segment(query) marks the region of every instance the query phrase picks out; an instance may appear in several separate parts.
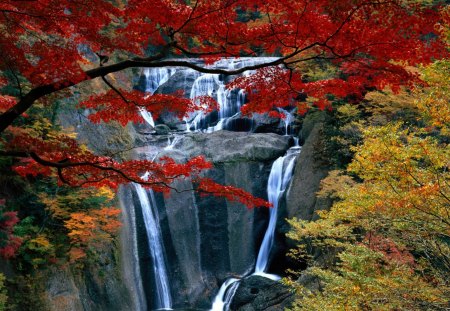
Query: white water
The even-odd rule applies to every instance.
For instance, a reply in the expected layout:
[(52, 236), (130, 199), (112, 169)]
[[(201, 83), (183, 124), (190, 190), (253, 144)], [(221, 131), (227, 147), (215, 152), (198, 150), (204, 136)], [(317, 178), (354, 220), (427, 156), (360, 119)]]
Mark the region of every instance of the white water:
[[(146, 87), (145, 92), (150, 96), (154, 94), (158, 87), (167, 82), (172, 75), (176, 72), (176, 68), (147, 68), (142, 72), (146, 78)], [(141, 115), (148, 124), (154, 128), (155, 124), (151, 113), (144, 108), (140, 107), (139, 108)]]
[(275, 230), (277, 219), (278, 203), (282, 194), (286, 189), (292, 176), (296, 156), (299, 152), (301, 148), (295, 147), (290, 149), (289, 149), (286, 155), (279, 158), (273, 163), (269, 177), (267, 188), (268, 198), (269, 202), (274, 206), (270, 210), (269, 224), (264, 237), (257, 259), (254, 274), (261, 275), (274, 279), (278, 277), (271, 275), (267, 275), (266, 272), (268, 268), (270, 251), (271, 251), (274, 241)]
[(153, 263), (153, 272), (155, 277), (156, 291), (156, 301), (155, 305), (157, 309), (171, 309), (172, 305), (172, 300), (170, 292), (169, 280), (165, 263), (165, 253), (160, 226), (159, 223), (156, 201), (152, 190), (148, 190), (148, 193), (140, 184), (133, 184), (139, 199), (141, 205), (148, 241), (149, 248)]
[(285, 118), (281, 120), (284, 122), (285, 126), (285, 135), (287, 136), (289, 135), (288, 130), (289, 126), (292, 122), (294, 119), (293, 115), (289, 112), (282, 108), (278, 108), (278, 110), (284, 114)]
[(173, 150), (175, 146), (183, 137), (184, 136), (179, 135), (175, 135), (171, 141), (169, 137), (168, 140), (168, 145), (163, 149), (166, 150)]
[[(277, 219), (277, 214), (279, 199), (288, 186), (292, 176), (296, 157), (301, 151), (301, 147), (295, 146), (288, 150), (285, 156), (280, 157), (273, 163), (270, 174), (267, 187), (268, 199), (273, 205), (270, 211), (269, 225), (265, 233), (261, 247), (259, 251), (255, 268), (253, 275), (259, 275), (276, 281), (281, 278), (277, 275), (266, 273), (268, 268), (270, 252), (274, 242), (275, 230)], [(224, 282), (214, 300), (211, 311), (228, 311), (232, 299), (239, 285), (240, 279), (230, 278)]]
[(162, 68), (148, 68), (144, 69), (144, 74), (146, 78), (146, 92), (150, 93), (152, 95), (162, 84), (166, 83), (173, 74), (175, 74), (176, 70), (177, 69), (173, 68), (164, 67)]
[[(139, 262), (139, 256), (137, 239), (136, 216), (136, 209), (133, 203), (129, 204), (126, 203), (123, 196), (119, 195), (122, 212), (121, 214), (124, 227), (121, 235), (123, 240), (122, 241), (124, 249), (123, 253), (124, 257), (123, 266), (124, 264), (124, 281), (129, 284), (130, 289), (130, 293), (133, 297), (134, 305), (136, 311), (143, 311), (147, 310), (146, 306), (147, 304), (142, 282), (141, 273)], [(127, 250), (129, 250), (129, 254)], [(132, 256), (125, 256), (130, 255)]]
[(229, 278), (224, 282), (220, 288), (218, 293), (215, 298), (212, 306), (211, 311), (227, 311), (229, 310), (229, 306), (234, 295), (239, 285), (239, 279), (233, 278)]
[[(233, 91), (238, 93), (233, 96), (233, 92), (227, 89), (225, 83), (220, 80), (220, 75), (216, 74), (202, 74), (197, 77), (192, 86), (190, 94), (190, 99), (195, 100), (196, 97), (203, 96), (209, 96), (215, 98), (219, 106), (219, 120), (216, 126), (212, 126), (207, 129), (207, 132), (211, 132), (223, 129), (223, 127), (227, 119), (233, 116), (240, 111), (240, 109), (245, 102), (245, 93), (243, 90)], [(249, 58), (223, 59), (208, 67), (212, 68), (218, 68), (231, 70), (273, 61), (277, 59), (273, 57), (263, 57), (259, 58)], [(192, 113), (190, 117), (191, 123), (185, 120), (187, 129), (186, 130), (188, 133), (193, 126), (195, 132), (196, 131), (201, 130), (200, 123), (205, 117), (204, 113), (200, 111)], [(242, 75), (248, 75), (252, 73), (252, 71), (248, 71)]]

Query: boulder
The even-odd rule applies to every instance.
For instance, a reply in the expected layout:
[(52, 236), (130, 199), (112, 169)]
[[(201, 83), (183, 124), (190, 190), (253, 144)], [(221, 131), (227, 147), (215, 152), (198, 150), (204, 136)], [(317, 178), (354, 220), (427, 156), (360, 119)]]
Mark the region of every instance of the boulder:
[(168, 135), (170, 133), (170, 129), (167, 125), (163, 124), (159, 124), (155, 126), (155, 131), (157, 135)]
[(245, 278), (241, 281), (230, 306), (230, 310), (237, 311), (276, 311), (283, 310), (291, 304), (294, 298), (291, 289), (281, 283), (264, 277), (252, 275), (252, 276)]

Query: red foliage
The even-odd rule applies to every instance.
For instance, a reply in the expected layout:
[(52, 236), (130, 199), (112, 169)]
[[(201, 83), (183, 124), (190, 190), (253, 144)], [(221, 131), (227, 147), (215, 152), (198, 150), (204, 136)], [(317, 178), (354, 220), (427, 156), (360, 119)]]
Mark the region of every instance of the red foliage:
[(90, 120), (96, 123), (102, 121), (107, 122), (113, 120), (119, 121), (122, 125), (126, 125), (129, 121), (140, 122), (144, 121), (139, 112), (139, 108), (144, 108), (151, 113), (155, 119), (165, 111), (171, 111), (181, 119), (185, 116), (187, 117), (189, 112), (200, 110), (207, 112), (211, 112), (212, 110), (217, 108), (217, 104), (213, 98), (206, 96), (197, 97), (193, 100), (182, 98), (183, 92), (178, 92), (173, 95), (156, 94), (144, 97), (142, 93), (138, 91), (124, 92), (122, 94), (126, 101), (115, 91), (111, 90), (105, 94), (91, 96), (88, 100), (80, 103), (79, 106), (86, 108), (93, 108), (94, 112), (89, 115)]
[(410, 266), (414, 266), (415, 262), (413, 255), (406, 249), (397, 245), (394, 241), (388, 238), (372, 233), (368, 233), (364, 239), (364, 243), (367, 244), (370, 249), (381, 252), (385, 255), (386, 258), (390, 260), (401, 264), (405, 264)]
[[(75, 185), (103, 185), (116, 186), (122, 182), (136, 181), (159, 190), (165, 189), (175, 178), (194, 175), (210, 166), (204, 159), (196, 158), (184, 164), (177, 164), (167, 158), (160, 163), (138, 160), (119, 163), (108, 157), (97, 156), (77, 145), (76, 141), (64, 135), (51, 138), (32, 135), (11, 126), (21, 115), (46, 96), (83, 82), (133, 67), (183, 66), (204, 72), (225, 73), (208, 65), (223, 57), (254, 56), (262, 52), (266, 55), (281, 55), (279, 60), (245, 69), (255, 70), (254, 74), (237, 78), (227, 87), (244, 89), (248, 95), (249, 102), (242, 107), (242, 113), (247, 114), (272, 111), (274, 107), (297, 106), (301, 115), (309, 108), (305, 102), (298, 102), (299, 95), (315, 98), (315, 105), (322, 110), (330, 107), (329, 96), (358, 98), (369, 88), (382, 88), (389, 85), (395, 90), (416, 81), (417, 77), (406, 70), (404, 66), (425, 63), (448, 56), (447, 46), (438, 37), (440, 30), (436, 24), (449, 16), (441, 16), (437, 7), (429, 8), (401, 0), (385, 1), (355, 0), (296, 0), (214, 0), (183, 1), (149, 0), (110, 1), (104, 0), (41, 0), (37, 1), (1, 1), (0, 9), (0, 44), (3, 53), (0, 59), (0, 86), (8, 82), (17, 89), (18, 98), (0, 97), (0, 133), (9, 126), (8, 132), (0, 143), (5, 151), (24, 160), (14, 169), (22, 175), (58, 174), (60, 180)], [(200, 108), (209, 111), (217, 106), (208, 96), (192, 101), (182, 98), (181, 94), (143, 96), (136, 91), (111, 90), (105, 94), (93, 95), (79, 106), (91, 109), (90, 119), (95, 122), (115, 120), (125, 125), (128, 121), (142, 121), (137, 109), (144, 108), (156, 116), (167, 110), (174, 111), (178, 118)], [(302, 63), (331, 61), (339, 71), (338, 78), (319, 81), (308, 81), (302, 70)], [(250, 201), (246, 194), (236, 189), (216, 186), (205, 180), (199, 183), (200, 189), (224, 195), (250, 205), (265, 205)], [(245, 22), (237, 12), (257, 12), (261, 17)], [(140, 176), (145, 170), (150, 172), (148, 181), (142, 180)], [(206, 65), (199, 65), (198, 57), (205, 61)], [(151, 55), (144, 55), (148, 50), (157, 51)], [(5, 80), (5, 71), (9, 72), (8, 81)]]
[(238, 202), (243, 204), (249, 208), (258, 207), (272, 207), (271, 203), (259, 198), (255, 198), (254, 196), (247, 192), (239, 188), (231, 186), (226, 186), (218, 184), (212, 180), (207, 178), (202, 178), (197, 180), (198, 184), (197, 190), (203, 195), (212, 195), (220, 197), (224, 197), (228, 200)]
[(13, 228), (19, 221), (18, 217), (16, 212), (3, 212), (0, 216), (0, 256), (7, 259), (15, 256), (15, 255), (21, 244), (21, 239), (13, 235)]
[(10, 96), (6, 96), (0, 95), (0, 113), (1, 113), (9, 109), (15, 105), (16, 104), (16, 100), (14, 97)]

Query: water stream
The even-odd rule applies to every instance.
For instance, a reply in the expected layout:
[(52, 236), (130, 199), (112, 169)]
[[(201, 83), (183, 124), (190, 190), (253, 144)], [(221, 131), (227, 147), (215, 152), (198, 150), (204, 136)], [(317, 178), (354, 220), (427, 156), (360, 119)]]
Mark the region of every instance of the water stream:
[[(287, 188), (292, 177), (295, 161), (301, 150), (299, 146), (294, 146), (287, 151), (286, 155), (278, 158), (272, 165), (267, 186), (268, 201), (274, 206), (270, 209), (269, 216), (269, 224), (264, 236), (258, 255), (253, 275), (259, 275), (276, 281), (281, 278), (276, 275), (267, 273), (269, 266), (270, 255), (274, 242), (279, 201), (282, 195)], [(228, 278), (222, 285), (214, 299), (211, 311), (228, 311), (233, 297), (236, 292), (239, 285), (240, 279), (232, 278)]]
[(155, 277), (154, 281), (156, 286), (155, 305), (156, 309), (172, 309), (172, 300), (170, 292), (170, 288), (168, 275), (166, 267), (165, 253), (159, 221), (156, 202), (154, 195), (153, 190), (145, 190), (140, 184), (133, 184), (141, 205), (150, 252), (153, 264), (153, 272)]
[[(158, 87), (167, 82), (172, 75), (175, 74), (176, 70), (175, 68), (146, 68), (143, 72), (146, 79), (146, 85), (145, 90), (146, 96), (150, 96), (154, 94)], [(155, 127), (155, 123), (152, 114), (144, 108), (140, 107), (139, 108), (141, 115), (146, 122), (153, 128)]]
[(301, 149), (298, 147), (292, 147), (286, 154), (286, 155), (279, 158), (273, 163), (269, 177), (267, 188), (268, 200), (274, 206), (270, 209), (269, 224), (263, 239), (257, 259), (254, 274), (268, 277), (274, 279), (278, 279), (278, 277), (266, 273), (269, 265), (270, 252), (274, 243), (275, 231), (276, 226), (279, 201), (282, 195), (288, 186), (292, 176), (295, 160)]

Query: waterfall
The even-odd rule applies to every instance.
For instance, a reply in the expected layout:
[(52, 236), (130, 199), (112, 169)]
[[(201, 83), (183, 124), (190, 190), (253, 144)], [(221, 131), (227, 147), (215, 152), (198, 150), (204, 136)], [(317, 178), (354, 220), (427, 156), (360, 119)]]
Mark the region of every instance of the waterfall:
[[(258, 275), (275, 280), (279, 280), (280, 276), (266, 273), (268, 268), (270, 252), (274, 242), (275, 230), (277, 219), (278, 204), (281, 196), (287, 188), (291, 179), (293, 172), (296, 157), (301, 152), (301, 147), (295, 146), (287, 151), (286, 155), (279, 157), (273, 164), (269, 176), (267, 187), (268, 200), (274, 206), (270, 209), (269, 224), (265, 233), (261, 247), (259, 251), (255, 268), (253, 275)], [(240, 280), (235, 278), (229, 278), (221, 286), (213, 302), (211, 311), (228, 311), (232, 299), (239, 285)]]
[(292, 176), (296, 155), (300, 152), (300, 147), (294, 147), (289, 149), (286, 155), (279, 158), (273, 163), (269, 177), (267, 188), (268, 200), (273, 206), (270, 210), (269, 224), (263, 239), (263, 241), (258, 255), (254, 274), (257, 274), (276, 279), (277, 277), (265, 273), (268, 267), (270, 251), (273, 245), (276, 225), (279, 200), (282, 194), (286, 189)]
[(173, 150), (176, 144), (181, 140), (183, 136), (179, 135), (175, 135), (172, 141), (171, 141), (169, 137), (168, 140), (168, 145), (163, 149), (166, 150)]
[(292, 122), (294, 118), (292, 114), (286, 110), (282, 108), (279, 107), (278, 110), (284, 114), (285, 118), (283, 119), (282, 119), (285, 125), (285, 134), (286, 136), (289, 135), (288, 128), (291, 123)]
[[(220, 75), (216, 74), (202, 74), (196, 78), (190, 92), (190, 97), (193, 101), (197, 96), (209, 96), (215, 98), (219, 106), (219, 112), (218, 110), (219, 120), (215, 126), (209, 126), (209, 124), (202, 128), (201, 124), (202, 120), (206, 117), (203, 112), (199, 111), (191, 114), (190, 119), (193, 120), (189, 123), (185, 120), (187, 129), (185, 131), (190, 131), (193, 126), (194, 131), (205, 129), (207, 132), (211, 132), (223, 129), (227, 119), (237, 114), (242, 106), (245, 102), (245, 94), (244, 90), (239, 90), (231, 91), (226, 88), (226, 83), (220, 79)], [(220, 60), (209, 67), (210, 68), (218, 68), (231, 70), (276, 60), (278, 58), (270, 57), (262, 57), (260, 58), (247, 58), (225, 59)], [(246, 72), (242, 75), (248, 75), (252, 72)]]
[(158, 88), (158, 87), (167, 82), (172, 75), (175, 74), (176, 70), (177, 69), (173, 68), (164, 67), (162, 68), (148, 68), (144, 69), (144, 74), (146, 78), (146, 92), (151, 94), (152, 95)]
[(155, 305), (157, 309), (171, 309), (172, 305), (172, 301), (170, 293), (170, 289), (168, 276), (165, 261), (165, 253), (158, 216), (156, 201), (152, 190), (148, 190), (148, 195), (146, 190), (140, 184), (134, 184), (135, 189), (139, 199), (142, 209), (143, 217), (149, 245), (150, 253), (153, 263), (153, 270), (155, 278), (156, 290), (156, 301)]
[[(178, 224), (180, 218), (186, 223), (187, 214), (167, 212), (167, 221), (171, 235), (166, 241), (176, 236), (166, 247), (175, 257), (166, 268), (166, 258), (155, 197), (153, 190), (146, 190), (137, 184), (133, 184), (134, 189), (141, 205), (152, 265), (147, 269), (142, 269), (142, 273), (147, 273), (149, 268), (154, 278), (151, 282), (151, 294), (156, 297), (148, 297), (149, 308), (170, 309), (174, 305), (190, 303), (192, 307), (200, 295), (210, 288), (203, 284), (203, 278), (209, 281), (209, 277), (216, 273), (213, 269), (209, 270), (212, 265), (206, 260), (205, 268), (207, 273), (203, 274), (202, 258), (202, 242), (200, 234), (192, 237), (185, 233), (191, 230), (201, 230), (199, 218), (188, 223), (197, 224), (177, 229), (170, 224)], [(240, 119), (239, 113), (246, 100), (246, 92), (240, 89), (230, 90), (225, 86), (234, 78), (223, 75), (200, 73), (190, 69), (178, 68), (153, 68), (142, 70), (146, 80), (146, 96), (150, 96), (157, 92), (169, 92), (175, 88), (185, 90), (185, 96), (193, 100), (199, 96), (211, 96), (218, 102), (218, 111), (207, 115), (199, 110), (182, 119), (186, 126), (186, 132), (195, 131), (211, 132), (225, 129), (242, 127), (243, 122), (248, 120)], [(288, 151), (287, 155), (274, 162), (270, 175), (268, 189), (269, 200), (275, 205), (270, 211), (270, 220), (256, 263), (255, 274), (272, 277), (265, 273), (269, 264), (269, 257), (275, 235), (276, 217), (279, 197), (289, 183), (294, 163), (295, 154)], [(179, 141), (185, 136), (175, 135), (149, 137), (147, 147), (138, 155), (154, 159), (161, 150), (168, 154), (181, 145)], [(239, 286), (241, 276), (224, 281), (212, 303), (212, 311), (229, 310), (232, 299)], [(274, 60), (277, 58), (241, 58), (237, 59), (224, 59), (209, 66), (198, 60), (200, 66), (232, 70)], [(181, 197), (171, 200), (165, 200), (165, 209), (189, 207), (190, 200)], [(253, 271), (254, 245), (252, 245), (243, 268), (237, 272), (247, 276)], [(143, 109), (140, 113), (147, 123), (154, 127), (155, 123), (150, 112)], [(180, 258), (189, 259), (181, 262), (190, 262), (195, 256), (195, 269), (186, 268), (177, 262)], [(170, 126), (180, 131), (184, 130), (184, 124), (174, 122)], [(287, 136), (289, 125), (291, 121), (289, 112), (286, 113), (285, 127)], [(271, 179), (281, 179), (281, 186), (271, 186)], [(173, 296), (173, 304), (170, 290), (174, 292), (180, 289), (179, 296)], [(177, 279), (169, 280), (169, 274), (176, 275)], [(195, 196), (192, 203), (196, 213)], [(139, 303), (143, 306), (146, 297)], [(241, 75), (246, 76), (252, 72), (246, 72)], [(228, 269), (226, 265), (219, 269)], [(182, 87), (183, 79), (187, 82)], [(173, 117), (169, 113), (168, 120)], [(242, 272), (247, 268), (251, 271)], [(264, 182), (259, 185), (264, 188)], [(194, 256), (194, 251), (199, 254)], [(161, 116), (162, 120), (167, 116)]]
[(229, 310), (229, 306), (234, 295), (239, 285), (239, 279), (233, 278), (229, 278), (224, 282), (220, 288), (218, 293), (215, 298), (212, 306), (211, 311), (227, 311)]
[[(146, 79), (146, 85), (145, 92), (150, 96), (154, 94), (158, 87), (167, 82), (172, 75), (177, 71), (173, 68), (146, 68), (143, 72)], [(154, 128), (155, 124), (152, 116), (150, 112), (148, 112), (144, 107), (139, 107), (141, 115), (148, 124)]]
[(121, 188), (119, 196), (120, 200), (119, 199), (122, 211), (122, 217), (124, 225), (121, 236), (122, 240), (123, 249), (122, 249), (124, 261), (123, 262), (125, 282), (127, 283), (131, 290), (136, 311), (145, 311), (147, 304), (142, 282), (139, 261), (139, 256), (137, 239), (136, 216), (136, 210), (134, 204), (126, 204), (123, 188)]

